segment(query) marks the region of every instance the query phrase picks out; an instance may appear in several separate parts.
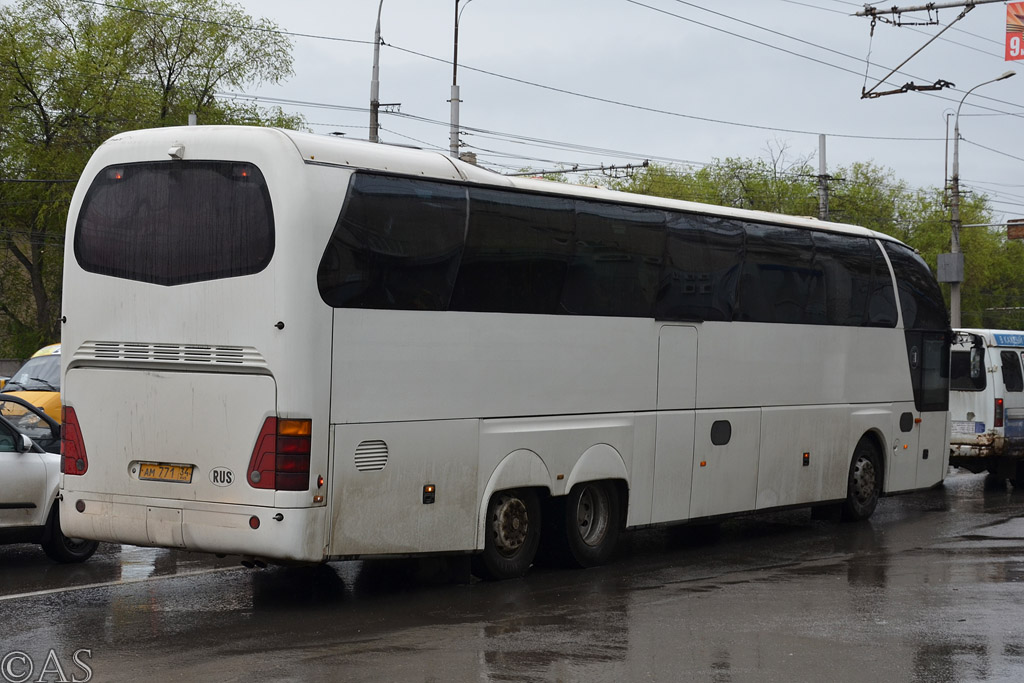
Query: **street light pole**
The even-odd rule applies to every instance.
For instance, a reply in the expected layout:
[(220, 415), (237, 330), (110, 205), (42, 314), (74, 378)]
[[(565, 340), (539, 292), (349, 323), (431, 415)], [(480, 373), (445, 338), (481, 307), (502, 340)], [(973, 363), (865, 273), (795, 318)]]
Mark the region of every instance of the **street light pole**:
[(951, 327), (958, 328), (961, 324), (961, 294), (960, 287), (963, 276), (963, 256), (956, 256), (961, 253), (960, 238), (961, 221), (960, 216), (959, 167), (958, 143), (960, 138), (959, 129), (959, 118), (961, 107), (968, 96), (975, 90), (985, 85), (1009, 78), (1015, 75), (1015, 71), (1011, 70), (994, 79), (979, 84), (970, 89), (965, 93), (956, 110), (954, 129), (954, 141), (951, 184), (952, 188), (951, 205), (951, 252), (958, 266), (958, 276), (951, 281), (950, 306)]
[(371, 82), (369, 140), (375, 143), (379, 142), (379, 58), (381, 38), (380, 36), (382, 4), (384, 0), (380, 0), (376, 24), (374, 39), (374, 50)]
[[(460, 101), (457, 80), (457, 69), (459, 20), (461, 15), (459, 4), (460, 0), (455, 0), (453, 52), (453, 75), (450, 100), (451, 106), (450, 141), (450, 155), (455, 158), (459, 158), (459, 105)], [(472, 0), (465, 0), (462, 10), (469, 4)]]

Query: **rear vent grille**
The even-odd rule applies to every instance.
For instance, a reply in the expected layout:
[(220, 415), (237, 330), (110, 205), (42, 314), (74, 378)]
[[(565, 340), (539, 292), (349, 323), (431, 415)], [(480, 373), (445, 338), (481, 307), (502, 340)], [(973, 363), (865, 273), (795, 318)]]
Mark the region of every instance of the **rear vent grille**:
[(83, 343), (73, 354), (72, 361), (87, 364), (146, 365), (205, 366), (211, 369), (215, 366), (233, 366), (239, 368), (267, 368), (267, 362), (254, 347), (240, 346), (159, 343), (93, 341)]
[(357, 470), (362, 471), (378, 471), (383, 469), (387, 465), (389, 454), (386, 442), (379, 440), (368, 440), (362, 442), (357, 446), (354, 459)]

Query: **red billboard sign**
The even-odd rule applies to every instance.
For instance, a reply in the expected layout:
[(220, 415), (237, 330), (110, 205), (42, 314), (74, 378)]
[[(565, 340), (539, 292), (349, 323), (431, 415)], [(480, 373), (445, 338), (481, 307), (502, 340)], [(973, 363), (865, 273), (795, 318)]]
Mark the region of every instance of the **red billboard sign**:
[(1007, 6), (1006, 29), (1006, 42), (1005, 61), (1024, 60), (1024, 2), (1009, 2)]

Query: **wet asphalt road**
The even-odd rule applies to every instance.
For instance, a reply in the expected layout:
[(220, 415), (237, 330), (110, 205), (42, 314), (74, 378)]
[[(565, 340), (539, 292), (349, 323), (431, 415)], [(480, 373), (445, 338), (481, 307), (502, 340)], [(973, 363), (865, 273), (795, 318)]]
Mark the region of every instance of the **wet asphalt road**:
[(226, 559), (144, 548), (105, 546), (85, 566), (57, 566), (32, 546), (0, 547), (0, 681), (77, 680), (112, 681), (710, 681), (1024, 681), (1024, 491), (985, 490), (982, 475), (951, 475), (944, 488), (883, 500), (870, 522), (850, 525), (814, 519), (804, 510), (730, 520), (717, 534), (702, 530), (650, 530), (628, 534), (617, 559), (609, 566), (583, 571), (536, 568), (526, 579), (497, 583), (457, 583), (430, 572), (440, 563), (350, 562), (315, 568), (247, 570)]

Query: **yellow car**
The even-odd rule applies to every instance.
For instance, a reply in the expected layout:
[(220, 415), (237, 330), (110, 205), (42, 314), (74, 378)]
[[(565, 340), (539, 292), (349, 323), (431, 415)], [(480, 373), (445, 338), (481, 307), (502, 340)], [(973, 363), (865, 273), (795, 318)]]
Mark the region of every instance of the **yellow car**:
[(19, 397), (42, 409), (51, 417), (60, 422), (61, 418), (60, 373), (60, 344), (53, 344), (38, 350), (3, 386), (2, 393), (8, 393)]

